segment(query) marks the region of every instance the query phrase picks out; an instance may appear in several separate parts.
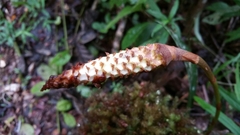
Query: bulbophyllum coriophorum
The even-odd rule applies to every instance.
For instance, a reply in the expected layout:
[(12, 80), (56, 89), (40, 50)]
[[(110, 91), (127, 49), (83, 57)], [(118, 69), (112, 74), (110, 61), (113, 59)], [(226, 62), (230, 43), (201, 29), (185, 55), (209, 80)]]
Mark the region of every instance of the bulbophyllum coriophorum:
[(216, 80), (210, 68), (206, 62), (199, 56), (195, 54), (182, 49), (176, 47), (158, 43), (152, 43), (154, 44), (149, 44), (145, 46), (136, 47), (129, 49), (123, 50), (117, 53), (111, 54), (107, 54), (107, 56), (98, 58), (94, 60), (88, 62), (84, 64), (78, 64), (74, 66), (70, 69), (65, 71), (61, 74), (56, 76), (51, 76), (44, 86), (43, 86), (41, 90), (62, 88), (76, 87), (80, 84), (88, 84), (90, 83), (96, 86), (100, 86), (107, 78), (114, 78), (139, 73), (139, 72), (150, 71), (157, 67), (163, 66), (167, 66), (171, 61), (183, 61), (190, 62), (199, 66), (203, 69), (207, 77), (211, 83), (213, 87), (216, 100), (216, 112), (214, 117), (205, 134), (209, 134), (216, 123), (218, 119), (220, 112), (220, 97)]

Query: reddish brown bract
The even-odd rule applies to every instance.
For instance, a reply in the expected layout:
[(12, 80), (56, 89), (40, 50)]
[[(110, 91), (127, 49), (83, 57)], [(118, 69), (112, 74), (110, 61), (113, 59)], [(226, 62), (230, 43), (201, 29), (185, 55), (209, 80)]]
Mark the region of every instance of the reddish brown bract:
[(145, 71), (150, 71), (155, 68), (159, 66), (165, 66), (173, 60), (189, 60), (183, 56), (189, 56), (184, 54), (190, 54), (196, 56), (196, 55), (181, 49), (171, 46), (156, 43), (154, 44), (150, 44), (146, 46), (135, 47), (131, 49), (123, 50), (118, 53), (112, 54), (107, 54), (107, 56), (98, 58), (87, 63), (83, 64), (79, 64), (75, 65), (72, 69), (64, 71), (63, 73), (57, 76), (51, 76), (42, 89), (43, 90), (51, 88), (64, 88), (75, 87), (80, 84), (86, 84), (91, 83), (95, 85), (99, 85), (103, 82), (108, 78), (115, 78), (121, 76), (126, 76), (132, 74), (134, 74)]

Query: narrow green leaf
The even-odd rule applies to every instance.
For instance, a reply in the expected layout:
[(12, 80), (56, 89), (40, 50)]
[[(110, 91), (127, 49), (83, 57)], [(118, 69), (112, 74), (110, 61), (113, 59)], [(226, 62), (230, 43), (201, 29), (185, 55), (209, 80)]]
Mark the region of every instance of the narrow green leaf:
[(215, 2), (212, 4), (206, 7), (206, 9), (213, 11), (217, 11), (220, 12), (229, 8), (229, 5), (227, 3), (219, 1), (220, 2)]
[(111, 7), (118, 6), (116, 7), (121, 7), (119, 6), (126, 4), (124, 3), (128, 2), (128, 0), (110, 0), (109, 3)]
[(169, 38), (169, 34), (165, 29), (161, 29), (163, 30), (159, 31), (160, 33), (158, 37), (157, 35), (157, 42), (164, 44), (166, 44)]
[(171, 29), (180, 39), (181, 35), (181, 31), (178, 24), (174, 21), (171, 21), (170, 23), (171, 25)]
[(192, 106), (193, 100), (194, 95), (195, 97), (197, 82), (197, 77), (198, 79), (197, 75), (198, 77), (197, 65), (190, 63), (185, 63), (186, 68), (187, 66), (187, 71), (189, 78), (189, 85), (190, 87), (189, 92), (188, 105), (189, 107)]
[(236, 82), (236, 84), (234, 86), (234, 90), (238, 101), (240, 101), (240, 76), (239, 67), (239, 63), (236, 64), (235, 76), (236, 80), (235, 78)]
[(228, 43), (235, 40), (240, 39), (240, 33), (239, 35), (240, 31), (240, 26), (238, 29), (231, 31), (226, 34), (228, 37), (228, 38), (223, 42)]
[(137, 4), (133, 7), (131, 6), (127, 6), (121, 10), (117, 16), (110, 22), (109, 22), (103, 31), (104, 33), (108, 33), (106, 32), (122, 18), (134, 12), (142, 10), (142, 4)]
[(231, 64), (239, 61), (240, 57), (240, 52), (238, 55), (225, 62), (221, 65), (214, 68), (214, 70), (213, 70), (215, 75), (217, 75), (220, 71), (224, 71), (225, 70), (227, 66)]
[(60, 99), (57, 103), (56, 108), (58, 111), (68, 111), (72, 106), (71, 102), (68, 100), (63, 99), (61, 101)]
[(64, 120), (65, 124), (70, 127), (71, 127), (71, 128), (76, 126), (76, 121), (74, 117), (70, 114), (62, 112), (62, 113)]
[[(233, 134), (238, 135), (240, 134), (240, 127), (235, 124), (234, 121), (225, 115), (225, 114), (221, 112), (219, 117), (219, 121), (230, 130)], [(198, 97), (195, 96), (194, 98), (197, 103), (205, 110), (213, 116), (215, 115), (216, 108), (207, 103), (202, 99)]]
[(218, 24), (222, 22), (231, 18), (231, 17), (238, 16), (240, 15), (240, 6), (236, 5), (223, 9), (219, 10), (221, 11), (216, 11), (212, 14), (208, 15), (209, 16), (204, 17), (202, 21), (209, 24), (214, 25)]
[(229, 104), (235, 109), (238, 111), (240, 111), (240, 101), (238, 100), (237, 99), (236, 94), (235, 96), (234, 92), (230, 92), (224, 89), (223, 87), (219, 86), (220, 93), (221, 95), (228, 103)]
[(220, 20), (223, 15), (224, 14), (220, 12), (216, 12), (203, 18), (202, 22), (212, 25), (215, 25), (220, 23)]
[(194, 18), (194, 33), (197, 39), (203, 44), (205, 44), (203, 40), (202, 36), (200, 32), (200, 23), (199, 25), (200, 21), (200, 17), (201, 13), (198, 13)]
[(222, 21), (228, 20), (229, 19), (233, 17), (238, 17), (240, 14), (240, 6), (236, 5), (235, 5), (233, 6), (232, 6), (224, 12), (223, 16), (221, 20)]
[(154, 0), (148, 0), (146, 3), (147, 11), (146, 9), (147, 13), (148, 13), (157, 19), (162, 20), (167, 20), (167, 17), (163, 14)]
[(151, 34), (152, 38), (156, 32), (160, 31), (163, 27), (162, 25), (156, 25)]
[(170, 20), (173, 19), (173, 18), (177, 12), (179, 5), (179, 0), (175, 0), (174, 3), (173, 8), (172, 6), (171, 10), (169, 14), (169, 18)]
[(136, 40), (146, 27), (147, 27), (148, 23), (142, 23), (140, 24), (139, 24), (135, 26), (128, 30), (122, 41), (121, 48), (121, 49), (125, 49), (131, 46)]

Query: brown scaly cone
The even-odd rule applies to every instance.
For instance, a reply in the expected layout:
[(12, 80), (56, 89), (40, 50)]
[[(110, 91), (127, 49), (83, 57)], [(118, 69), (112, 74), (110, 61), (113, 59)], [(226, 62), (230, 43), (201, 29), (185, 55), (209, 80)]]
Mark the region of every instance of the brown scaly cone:
[[(72, 69), (64, 71), (63, 73), (57, 76), (51, 76), (44, 86), (43, 86), (41, 90), (49, 89), (52, 88), (56, 89), (57, 88), (64, 88), (75, 87), (80, 84), (86, 84), (91, 83), (97, 86), (104, 82), (108, 78), (114, 78), (124, 76), (141, 72), (146, 71), (150, 71), (155, 68), (161, 66), (165, 66), (173, 60), (183, 60), (187, 58), (182, 57), (185, 53), (187, 54), (191, 53), (186, 51), (175, 47), (157, 43), (153, 44), (150, 44), (146, 46), (135, 47), (131, 49), (123, 50), (118, 53), (112, 54), (107, 54), (107, 56), (98, 58), (87, 63), (83, 64), (79, 64), (75, 65)], [(197, 55), (193, 54), (197, 59)], [(198, 61), (193, 61), (191, 62), (195, 63)], [(175, 54), (182, 54), (180, 56)], [(188, 55), (185, 56), (188, 57)]]

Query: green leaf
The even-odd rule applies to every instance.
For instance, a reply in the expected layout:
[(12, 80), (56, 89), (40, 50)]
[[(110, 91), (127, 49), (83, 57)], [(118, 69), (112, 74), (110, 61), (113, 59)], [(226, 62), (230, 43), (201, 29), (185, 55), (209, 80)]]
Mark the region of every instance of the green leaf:
[(99, 53), (99, 49), (98, 49), (93, 45), (89, 45), (88, 48), (89, 52), (95, 57), (100, 56), (98, 55)]
[(169, 16), (170, 21), (173, 17), (174, 17), (177, 12), (179, 5), (179, 0), (175, 0), (173, 7), (172, 6)]
[(112, 21), (107, 24), (107, 26), (103, 29), (105, 30), (101, 30), (105, 33), (108, 33), (106, 32), (121, 19), (126, 16), (134, 12), (142, 10), (142, 4), (138, 4), (140, 3), (136, 4), (136, 5), (132, 7), (133, 6), (127, 6), (121, 10), (118, 14)]
[(148, 23), (142, 23), (140, 24), (139, 24), (135, 26), (128, 30), (122, 41), (121, 48), (121, 49), (125, 49), (131, 46), (136, 40), (146, 27), (147, 27)]
[(90, 97), (92, 94), (93, 92), (94, 91), (90, 89), (90, 87), (82, 85), (80, 85), (77, 87), (77, 91), (80, 92), (81, 92), (81, 96), (85, 97), (86, 98)]
[(45, 64), (42, 64), (37, 68), (37, 72), (39, 76), (42, 76), (40, 77), (44, 79), (45, 80), (49, 80), (47, 79), (51, 76), (49, 75), (57, 75), (57, 71)]
[(114, 7), (116, 5), (117, 7), (121, 7), (119, 6), (123, 5), (129, 1), (127, 0), (110, 0), (109, 3), (111, 7)]
[(106, 13), (104, 17), (105, 22), (107, 23), (111, 21), (111, 18), (110, 13)]
[(41, 96), (48, 92), (48, 90), (44, 91), (41, 91), (42, 86), (46, 83), (44, 81), (40, 81), (42, 82), (39, 82), (32, 87), (31, 90), (30, 90), (33, 95), (37, 96)]
[[(236, 80), (235, 78), (236, 82), (236, 84), (234, 86), (234, 90), (238, 101), (240, 101), (240, 76), (239, 67), (239, 63), (236, 64), (235, 76)], [(239, 108), (240, 110), (240, 107)]]
[[(157, 37), (158, 35), (155, 35), (156, 37), (151, 37), (151, 34), (153, 30), (156, 26), (157, 25), (159, 25), (155, 22), (146, 22), (148, 23), (146, 27), (141, 33), (135, 41), (134, 44), (134, 46), (145, 45), (146, 42), (150, 40), (155, 40), (154, 42), (158, 41), (157, 40)], [(159, 31), (159, 33), (158, 33), (160, 37), (161, 34)], [(152, 41), (151, 43), (153, 43)]]
[(62, 113), (64, 120), (65, 124), (68, 126), (72, 128), (76, 126), (76, 121), (74, 117), (70, 114), (62, 112)]
[(213, 11), (223, 12), (221, 11), (225, 10), (229, 8), (229, 5), (227, 3), (219, 1), (220, 2), (215, 2), (212, 4), (206, 7), (206, 9)]
[[(225, 114), (221, 112), (219, 117), (219, 121), (230, 130), (233, 134), (238, 135), (240, 134), (240, 127), (235, 124), (234, 121), (225, 115)], [(197, 103), (205, 110), (213, 116), (215, 115), (216, 108), (211, 105), (210, 105), (200, 98), (195, 96), (194, 98)]]
[(25, 123), (23, 125), (22, 123), (19, 134), (24, 135), (34, 135), (34, 129), (32, 125)]
[(201, 34), (200, 31), (200, 23), (199, 25), (200, 21), (200, 17), (201, 13), (198, 13), (194, 18), (194, 33), (196, 37), (198, 40), (199, 41), (203, 44), (205, 44)]
[(103, 27), (104, 29), (106, 26), (106, 24), (101, 22), (95, 22), (92, 24), (92, 28), (102, 33), (106, 33), (108, 31), (104, 31)]
[(60, 99), (57, 103), (56, 108), (58, 111), (68, 111), (72, 106), (71, 102), (68, 100), (63, 99), (61, 101)]
[(169, 38), (169, 34), (165, 29), (161, 29), (163, 30), (159, 31), (159, 35), (157, 41), (158, 42), (163, 44), (167, 43), (167, 42)]
[(227, 66), (231, 64), (239, 61), (240, 57), (240, 52), (238, 55), (229, 60), (224, 62), (222, 65), (214, 67), (214, 71), (213, 69), (215, 75), (217, 75), (220, 71), (224, 71), (225, 70)]
[(59, 66), (61, 67), (62, 66), (69, 62), (69, 61), (71, 57), (71, 56), (67, 50), (65, 51), (63, 51), (56, 54), (49, 62), (50, 65)]
[(61, 22), (61, 17), (59, 16), (57, 16), (53, 23), (56, 25), (59, 25)]
[[(175, 21), (172, 21), (170, 22), (172, 31), (179, 37), (181, 37), (181, 31), (178, 25)], [(186, 45), (185, 44), (185, 46), (186, 46)]]
[(147, 13), (148, 13), (157, 19), (163, 20), (167, 20), (167, 17), (163, 14), (162, 13), (159, 8), (155, 1), (153, 0), (148, 0), (146, 3), (147, 11), (146, 9)]
[(226, 34), (228, 37), (228, 38), (223, 42), (228, 43), (235, 40), (240, 39), (240, 33), (239, 35), (240, 31), (240, 26), (238, 29), (231, 31)]
[(222, 22), (231, 18), (231, 17), (238, 16), (240, 15), (240, 6), (236, 5), (235, 6), (227, 7), (223, 9), (221, 9), (221, 8), (216, 11), (212, 14), (208, 15), (209, 16), (204, 17), (202, 21), (209, 24), (214, 25), (218, 24)]
[(235, 109), (238, 111), (240, 111), (240, 101), (238, 100), (237, 99), (236, 94), (235, 96), (234, 92), (230, 92), (224, 89), (223, 87), (219, 86), (220, 93), (221, 95), (228, 103), (229, 104)]
[(223, 16), (223, 13), (217, 12), (214, 13), (208, 16), (204, 17), (202, 21), (209, 24), (214, 25), (219, 24), (222, 16)]
[(188, 48), (188, 46), (182, 42), (181, 38), (180, 40), (180, 35), (177, 35), (180, 33), (175, 33), (172, 29), (166, 26), (167, 25), (159, 21), (157, 21), (158, 23), (164, 27), (164, 29), (168, 30), (167, 31), (171, 36), (176, 44), (179, 48), (187, 50)]
[(164, 27), (161, 25), (156, 25), (154, 29), (152, 31), (151, 36), (153, 37), (155, 33), (156, 33), (162, 29)]

